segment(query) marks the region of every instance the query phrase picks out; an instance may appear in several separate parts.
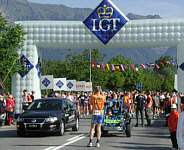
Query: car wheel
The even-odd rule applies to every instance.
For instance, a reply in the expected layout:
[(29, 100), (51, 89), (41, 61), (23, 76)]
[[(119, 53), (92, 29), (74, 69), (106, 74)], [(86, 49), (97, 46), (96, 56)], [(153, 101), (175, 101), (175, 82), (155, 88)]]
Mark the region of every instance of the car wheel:
[(62, 121), (61, 120), (60, 125), (58, 135), (61, 136), (65, 135), (64, 134), (65, 129), (64, 126), (64, 122)]
[(17, 136), (20, 137), (25, 136), (25, 133), (21, 131), (17, 131)]
[(125, 132), (127, 137), (131, 137), (131, 126), (132, 125), (128, 124), (126, 126), (126, 131)]
[(75, 125), (72, 127), (72, 131), (78, 131), (79, 129), (79, 118), (77, 117), (75, 121)]

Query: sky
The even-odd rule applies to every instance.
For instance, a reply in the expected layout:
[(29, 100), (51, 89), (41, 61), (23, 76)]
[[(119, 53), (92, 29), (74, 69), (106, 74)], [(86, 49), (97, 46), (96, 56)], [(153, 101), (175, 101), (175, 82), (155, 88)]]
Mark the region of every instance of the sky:
[[(184, 18), (184, 0), (111, 0), (114, 4), (118, 6), (121, 11), (125, 14), (132, 13), (139, 15), (159, 15), (163, 18)], [(102, 0), (28, 0), (28, 1), (37, 3), (48, 4), (61, 4), (65, 5), (69, 7), (76, 8), (90, 8), (95, 9), (97, 6)]]

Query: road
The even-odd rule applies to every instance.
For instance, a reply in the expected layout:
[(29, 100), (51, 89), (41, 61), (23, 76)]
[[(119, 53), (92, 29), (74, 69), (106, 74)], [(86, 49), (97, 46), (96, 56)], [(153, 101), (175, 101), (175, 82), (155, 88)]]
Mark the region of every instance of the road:
[(90, 118), (81, 118), (80, 121), (80, 130), (77, 132), (73, 132), (70, 130), (66, 131), (64, 136), (52, 136), (36, 134), (23, 137), (16, 137), (16, 127), (0, 127), (0, 150), (89, 150), (93, 149), (112, 150), (166, 150), (170, 150), (171, 144), (169, 137), (168, 130), (166, 127), (163, 127), (164, 121), (162, 120), (155, 120), (152, 127), (133, 127), (132, 133), (132, 137), (128, 138), (124, 135), (119, 133), (114, 133), (110, 132), (109, 136), (102, 137), (101, 142), (101, 147), (96, 149), (95, 145), (96, 137), (93, 142), (94, 146), (90, 148), (86, 146), (88, 142), (88, 135), (90, 122)]

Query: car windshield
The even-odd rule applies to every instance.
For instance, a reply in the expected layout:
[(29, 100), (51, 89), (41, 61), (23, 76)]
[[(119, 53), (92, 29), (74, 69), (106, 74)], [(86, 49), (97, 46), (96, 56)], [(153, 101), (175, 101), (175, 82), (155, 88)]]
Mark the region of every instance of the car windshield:
[(61, 103), (58, 102), (60, 101), (52, 100), (37, 100), (32, 103), (31, 104), (27, 109), (27, 110), (42, 111), (47, 111), (45, 110), (52, 111), (61, 110)]

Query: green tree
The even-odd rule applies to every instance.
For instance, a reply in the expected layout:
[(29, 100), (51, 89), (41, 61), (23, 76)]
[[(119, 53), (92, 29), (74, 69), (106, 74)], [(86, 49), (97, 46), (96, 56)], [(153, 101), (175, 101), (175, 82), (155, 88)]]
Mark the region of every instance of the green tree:
[(6, 20), (2, 17), (1, 12), (0, 15), (0, 78), (1, 78), (3, 83), (6, 88), (6, 91), (10, 91), (11, 83), (11, 78), (14, 73), (20, 70), (20, 66), (16, 65), (18, 64), (18, 54), (16, 50), (17, 49), (21, 48), (23, 46), (22, 44), (24, 40), (24, 37), (25, 33), (20, 25), (16, 24), (8, 24)]

